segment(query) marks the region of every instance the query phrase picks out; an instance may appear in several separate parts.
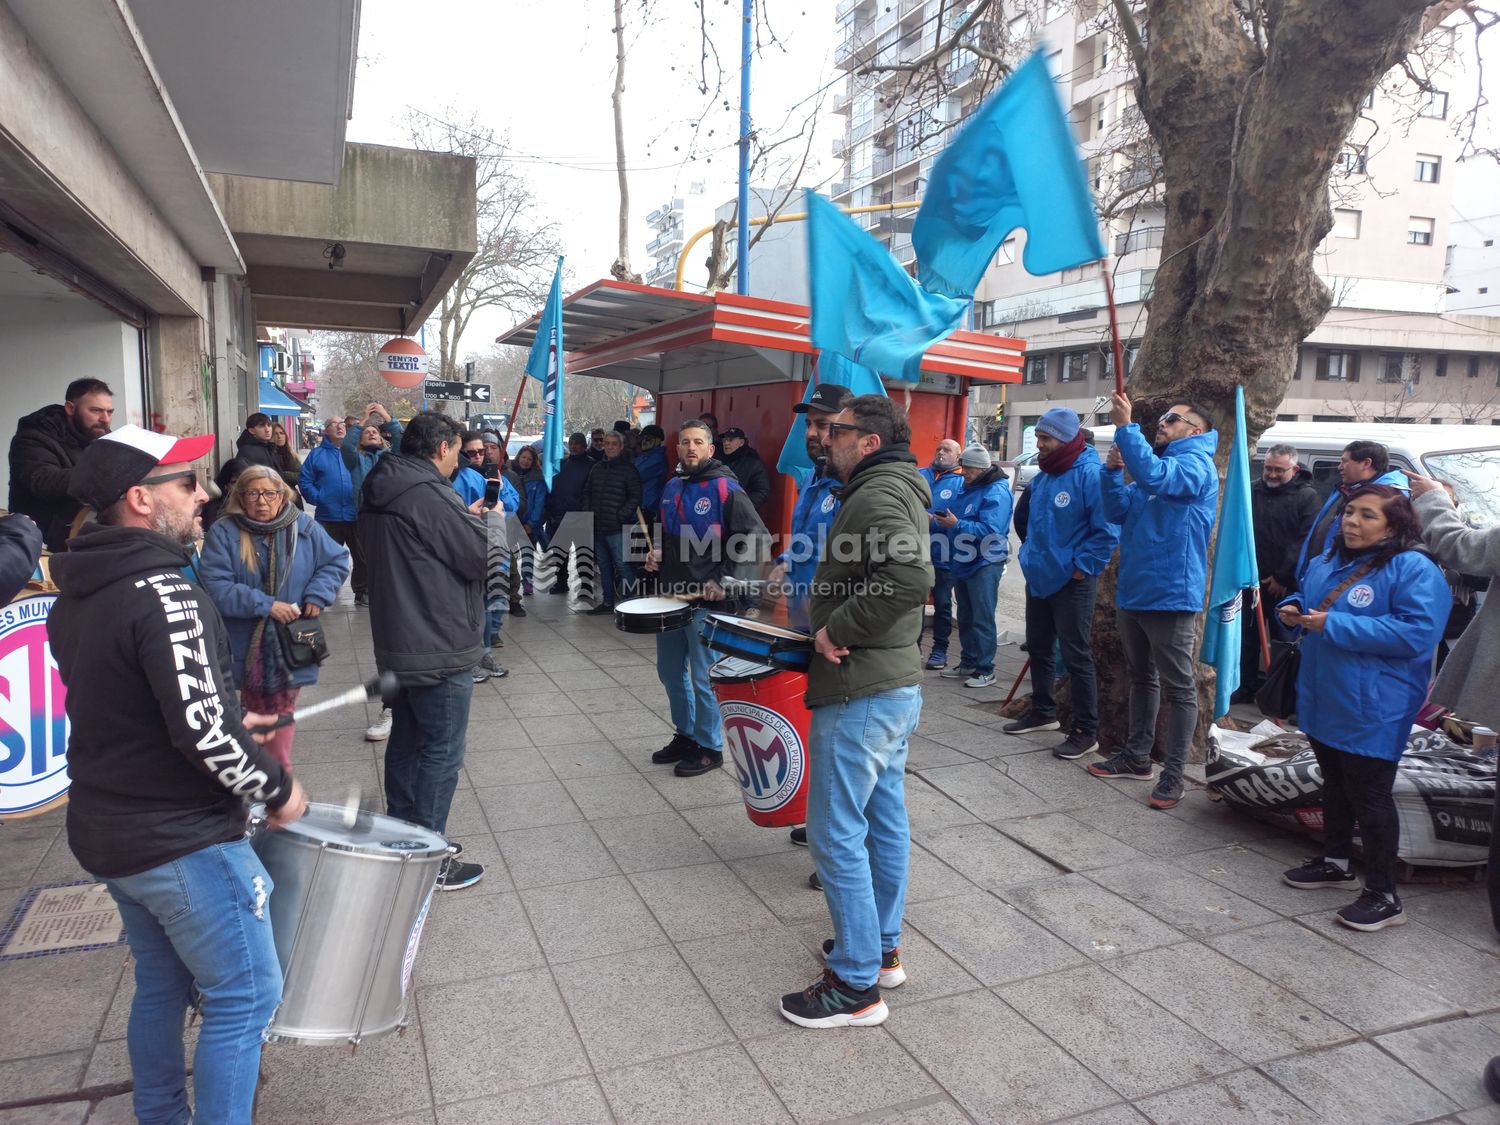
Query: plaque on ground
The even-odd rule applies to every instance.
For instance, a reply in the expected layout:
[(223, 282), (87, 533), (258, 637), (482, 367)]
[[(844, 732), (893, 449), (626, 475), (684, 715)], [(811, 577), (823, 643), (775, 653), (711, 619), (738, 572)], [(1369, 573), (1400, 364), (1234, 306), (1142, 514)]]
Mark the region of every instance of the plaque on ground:
[(114, 901), (102, 883), (84, 882), (31, 889), (23, 896), (0, 933), (0, 961), (64, 952), (97, 949), (119, 944), (124, 940), (123, 925)]

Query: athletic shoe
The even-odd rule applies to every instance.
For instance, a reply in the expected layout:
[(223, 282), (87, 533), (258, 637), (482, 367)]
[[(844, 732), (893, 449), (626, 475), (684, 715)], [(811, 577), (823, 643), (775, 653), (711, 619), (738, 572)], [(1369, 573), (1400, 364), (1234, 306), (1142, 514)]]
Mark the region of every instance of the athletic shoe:
[(1401, 902), (1398, 897), (1393, 900), (1382, 893), (1366, 890), (1356, 901), (1338, 911), (1335, 915), (1343, 925), (1362, 931), (1376, 931), (1391, 925), (1400, 925), (1406, 922)]
[(947, 667), (947, 654), (945, 650), (934, 650), (929, 656), (924, 664), (924, 668), (929, 671), (936, 670), (941, 670)]
[[(893, 989), (905, 983), (907, 976), (900, 962), (899, 948), (883, 953), (877, 984), (882, 989)], [(824, 962), (830, 956), (835, 944), (834, 939), (825, 939), (821, 948), (821, 955)]]
[(455, 857), (449, 857), (437, 879), (437, 890), (442, 891), (456, 891), (475, 885), (482, 879), (484, 872), (482, 865), (462, 862)]
[(477, 685), (491, 678), (502, 678), (508, 675), (508, 669), (498, 663), (490, 653), (486, 653), (473, 670), (472, 677), (473, 683)]
[(494, 648), (504, 648), (504, 642), (500, 634), (497, 633), (492, 639), (489, 647)]
[(877, 985), (864, 989), (857, 989), (841, 981), (832, 970), (825, 968), (823, 976), (805, 990), (784, 995), (779, 1008), (784, 1017), (800, 1026), (819, 1029), (852, 1026), (873, 1026), (884, 1022), (890, 1013)]
[(789, 836), (790, 842), (795, 845), (803, 847), (808, 847), (807, 830), (805, 825), (791, 828)]
[(976, 672), (967, 679), (963, 685), (967, 688), (976, 689), (990, 687), (996, 685), (996, 678), (993, 672)]
[(1003, 725), (1002, 732), (1011, 735), (1019, 735), (1029, 733), (1051, 731), (1060, 729), (1060, 722), (1055, 718), (1047, 718), (1035, 712), (1029, 711), (1019, 718)]
[(390, 708), (383, 708), (375, 722), (368, 727), (365, 733), (365, 739), (372, 742), (385, 740), (389, 737), (393, 723), (393, 716)]
[(1088, 772), (1095, 776), (1103, 778), (1122, 778), (1146, 781), (1154, 777), (1154, 769), (1150, 763), (1143, 767), (1134, 765), (1121, 754), (1117, 754), (1101, 763), (1092, 763), (1087, 768)]
[(1342, 868), (1321, 857), (1311, 857), (1304, 865), (1285, 871), (1282, 878), (1286, 885), (1300, 889), (1339, 889), (1355, 883), (1357, 878), (1353, 871)]
[(651, 761), (655, 764), (663, 764), (679, 762), (689, 755), (696, 749), (696, 743), (690, 738), (680, 733), (675, 733), (668, 744), (652, 754)]
[(509, 610), (510, 615), (517, 618), (525, 618), (528, 614), (524, 607), (519, 603), (511, 603)]
[(961, 664), (956, 667), (943, 670), (940, 674), (941, 678), (950, 679), (965, 679), (975, 674), (975, 669), (971, 666)]
[(370, 603), (367, 594), (363, 593), (356, 593), (354, 599), (354, 606), (360, 608), (368, 608)]
[(1095, 736), (1076, 731), (1072, 731), (1068, 736), (1065, 741), (1054, 747), (1051, 752), (1054, 757), (1063, 760), (1074, 760), (1098, 750), (1099, 745)]
[(615, 612), (613, 604), (607, 605), (600, 604), (587, 611), (587, 615), (592, 616), (600, 616), (611, 615)]
[(819, 891), (823, 891), (823, 885), (818, 874), (814, 871), (809, 877), (807, 882), (810, 888)]
[(1160, 781), (1153, 791), (1148, 801), (1150, 807), (1160, 810), (1168, 810), (1180, 803), (1183, 798), (1184, 790), (1183, 784), (1179, 781), (1170, 785)]
[(691, 777), (701, 775), (723, 767), (723, 752), (708, 750), (695, 744), (694, 748), (674, 767), (674, 775), (681, 777)]
[(1493, 1101), (1500, 1102), (1500, 1056), (1491, 1058), (1484, 1071), (1484, 1083), (1486, 1091)]

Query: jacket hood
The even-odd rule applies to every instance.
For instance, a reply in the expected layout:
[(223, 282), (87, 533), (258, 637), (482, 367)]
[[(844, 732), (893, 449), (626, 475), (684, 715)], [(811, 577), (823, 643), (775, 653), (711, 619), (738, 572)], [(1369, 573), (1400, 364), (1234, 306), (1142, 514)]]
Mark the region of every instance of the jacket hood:
[(363, 488), (365, 505), (388, 506), (401, 496), (413, 489), (426, 486), (437, 487), (447, 492), (453, 492), (452, 484), (441, 475), (432, 461), (391, 452), (380, 458), (366, 475)]
[(675, 471), (674, 475), (689, 483), (695, 483), (727, 476), (738, 481), (732, 471), (722, 462), (716, 459), (711, 458), (701, 464), (697, 470), (690, 472), (679, 463)]
[(1205, 455), (1212, 458), (1218, 448), (1219, 436), (1217, 431), (1211, 430), (1204, 433), (1193, 435), (1170, 442), (1160, 453), (1159, 456)]
[(260, 445), (269, 448), (275, 448), (274, 442), (260, 438), (247, 429), (243, 429), (237, 440), (237, 446), (242, 448), (247, 445)]
[(964, 491), (977, 490), (1004, 478), (1002, 469), (997, 464), (992, 466), (973, 481), (965, 484)]
[(83, 447), (89, 443), (71, 426), (63, 404), (51, 404), (21, 418), (17, 424), (17, 434), (30, 430), (35, 430), (63, 443)]
[(882, 478), (899, 481), (909, 487), (921, 500), (921, 506), (926, 509), (931, 503), (931, 491), (926, 481), (916, 469), (917, 461), (906, 445), (899, 444), (877, 450), (856, 464), (848, 480), (835, 492), (842, 500), (846, 500), (856, 488), (873, 479)]
[(156, 532), (142, 528), (109, 526), (90, 524), (82, 528), (79, 535), (68, 541), (68, 552), (51, 557), (50, 571), (61, 591), (71, 596), (88, 596), (116, 582), (141, 574), (187, 566), (191, 560), (189, 549)]
[(1252, 491), (1257, 491), (1265, 495), (1272, 496), (1292, 495), (1298, 492), (1301, 488), (1311, 486), (1313, 477), (1310, 469), (1300, 467), (1296, 474), (1285, 484), (1275, 488), (1269, 487), (1263, 478), (1252, 482)]

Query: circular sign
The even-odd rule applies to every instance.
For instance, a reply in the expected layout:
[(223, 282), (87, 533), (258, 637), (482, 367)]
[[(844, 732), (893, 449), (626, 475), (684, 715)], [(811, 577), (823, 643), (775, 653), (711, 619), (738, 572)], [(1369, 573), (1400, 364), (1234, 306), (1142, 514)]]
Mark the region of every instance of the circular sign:
[(1348, 604), (1356, 608), (1364, 608), (1370, 606), (1374, 599), (1374, 590), (1368, 585), (1361, 583), (1349, 590), (1347, 597)]
[(403, 337), (398, 337), (390, 340), (381, 347), (377, 355), (377, 368), (384, 379), (393, 386), (402, 389), (414, 388), (425, 381), (428, 369), (428, 356), (417, 342)]
[(794, 726), (778, 713), (758, 705), (739, 701), (720, 703), (726, 744), (737, 773), (746, 805), (757, 812), (772, 813), (787, 805), (798, 792), (806, 767), (806, 753), (801, 739)]
[(47, 637), (46, 620), (57, 597), (53, 593), (20, 598), (0, 607), (0, 816), (21, 814), (48, 804), (65, 794), (70, 784), (66, 758), (69, 724), (64, 705), (66, 692)]

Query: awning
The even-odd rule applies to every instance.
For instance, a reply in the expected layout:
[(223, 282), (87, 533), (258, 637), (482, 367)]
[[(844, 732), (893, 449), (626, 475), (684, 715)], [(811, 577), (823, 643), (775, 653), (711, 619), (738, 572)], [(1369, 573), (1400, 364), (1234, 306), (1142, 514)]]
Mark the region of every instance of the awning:
[(306, 407), (289, 396), (268, 379), (263, 378), (259, 379), (259, 412), (271, 415), (300, 415)]

